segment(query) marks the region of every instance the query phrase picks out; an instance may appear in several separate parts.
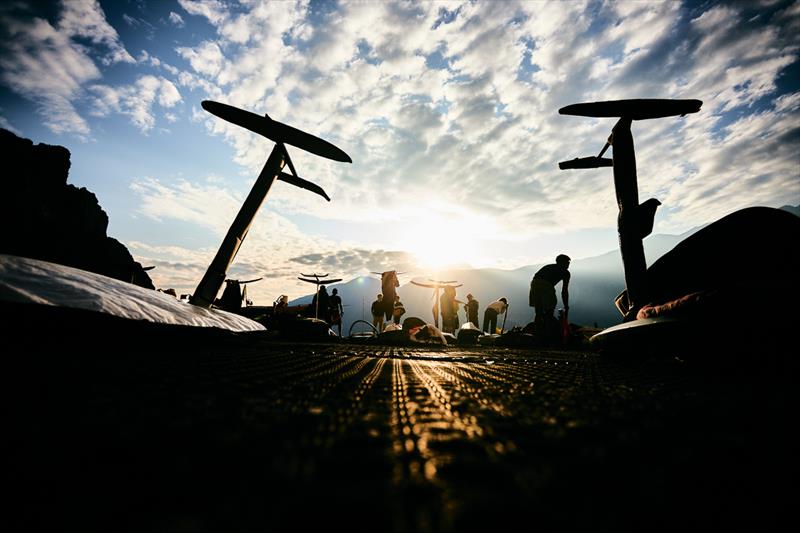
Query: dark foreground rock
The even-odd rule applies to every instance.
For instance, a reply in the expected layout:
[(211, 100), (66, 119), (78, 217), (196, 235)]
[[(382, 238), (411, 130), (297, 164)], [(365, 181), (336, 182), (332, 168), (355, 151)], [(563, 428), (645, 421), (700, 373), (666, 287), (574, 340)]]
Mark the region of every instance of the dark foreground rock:
[(638, 530), (770, 530), (788, 521), (793, 508), (798, 441), (793, 427), (797, 402), (796, 362), (785, 354), (748, 352), (731, 361), (718, 357), (711, 363), (677, 357), (616, 360), (593, 353), (491, 348), (436, 348), (274, 343), (259, 335), (149, 325), (43, 307), (0, 306), (0, 319), (19, 342), (3, 357), (4, 463), (6, 530), (71, 529), (113, 531), (381, 531)]
[(42, 144), (34, 145), (31, 140), (20, 138), (6, 130), (0, 128), (0, 159), (4, 167), (2, 173), (3, 207), (0, 211), (0, 253), (45, 260), (94, 272), (149, 288), (155, 287), (140, 263), (136, 262), (124, 245), (107, 235), (108, 217), (99, 204), (95, 195), (86, 189), (67, 184), (70, 162), (70, 153), (65, 147)]

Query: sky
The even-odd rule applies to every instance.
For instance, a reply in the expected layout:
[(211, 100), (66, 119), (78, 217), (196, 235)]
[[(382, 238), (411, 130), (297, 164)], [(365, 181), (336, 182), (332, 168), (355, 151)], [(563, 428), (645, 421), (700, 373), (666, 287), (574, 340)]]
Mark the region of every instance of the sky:
[(615, 121), (558, 115), (558, 109), (572, 103), (631, 98), (690, 98), (704, 101), (699, 114), (633, 123), (641, 200), (659, 198), (654, 233), (679, 234), (747, 206), (800, 205), (800, 1), (618, 2), (384, 2), (175, 0), (29, 2), (18, 0), (0, 6), (0, 126), (35, 141), (66, 146), (72, 153), (69, 183), (94, 191), (110, 219), (108, 234), (124, 243), (160, 287), (188, 293), (196, 286), (273, 147), (273, 142), (208, 114), (199, 105), (206, 98), (254, 111), (325, 139), (348, 153), (353, 164), (330, 161), (289, 146), (298, 175), (324, 187), (332, 201), (279, 181), (272, 187), (228, 275), (236, 279), (266, 278), (247, 289), (257, 304), (268, 305), (282, 293), (294, 298), (310, 291), (296, 276), (310, 271), (348, 279), (393, 268), (414, 276), (431, 276), (445, 267), (510, 268), (552, 261), (559, 252), (578, 259), (617, 249), (616, 204), (611, 169), (559, 171), (557, 162), (599, 153)]

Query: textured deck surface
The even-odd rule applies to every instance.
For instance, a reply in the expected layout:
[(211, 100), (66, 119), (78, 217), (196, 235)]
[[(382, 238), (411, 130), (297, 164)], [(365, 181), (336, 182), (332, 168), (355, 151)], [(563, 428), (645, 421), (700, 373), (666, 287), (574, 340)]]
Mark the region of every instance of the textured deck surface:
[(788, 513), (796, 451), (793, 377), (758, 365), (743, 373), (713, 366), (700, 367), (674, 358), (644, 361), (613, 361), (593, 353), (499, 349), (414, 349), (351, 345), (296, 345), (225, 339), (199, 343), (194, 350), (169, 344), (144, 352), (136, 343), (103, 351), (96, 343), (83, 352), (73, 353), (80, 340), (56, 354), (54, 340), (48, 350), (15, 350), (3, 387), (11, 394), (8, 439), (13, 447), (5, 470), (15, 493), (8, 518), (16, 528), (76, 524), (88, 529), (147, 531), (235, 531), (303, 529), (393, 531), (534, 530), (587, 528), (597, 532), (622, 528), (669, 529), (692, 527), (772, 528)]

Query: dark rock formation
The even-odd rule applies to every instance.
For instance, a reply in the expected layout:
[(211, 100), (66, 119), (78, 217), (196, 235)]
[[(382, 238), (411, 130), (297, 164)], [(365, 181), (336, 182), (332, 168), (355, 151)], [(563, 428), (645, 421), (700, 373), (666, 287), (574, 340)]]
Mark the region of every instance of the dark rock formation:
[(67, 184), (71, 153), (65, 147), (42, 144), (34, 145), (31, 140), (21, 138), (6, 130), (0, 128), (0, 153), (4, 166), (2, 177), (3, 204), (0, 210), (0, 253), (36, 258), (101, 274), (148, 288), (155, 287), (140, 263), (135, 261), (125, 246), (115, 239), (107, 236), (108, 216), (101, 208), (95, 195), (86, 189)]

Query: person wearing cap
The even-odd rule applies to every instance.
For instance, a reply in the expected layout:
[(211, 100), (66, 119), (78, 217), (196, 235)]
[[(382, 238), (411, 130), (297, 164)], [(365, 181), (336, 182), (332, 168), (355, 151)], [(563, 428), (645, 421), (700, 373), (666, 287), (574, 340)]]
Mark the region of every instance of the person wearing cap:
[(496, 332), (497, 320), (499, 314), (504, 314), (508, 308), (508, 303), (506, 297), (502, 297), (497, 300), (489, 304), (485, 310), (483, 322), (483, 331), (486, 333), (493, 334)]
[(568, 289), (570, 278), (569, 267), (571, 260), (567, 255), (559, 254), (555, 263), (546, 265), (539, 269), (534, 276), (531, 282), (529, 297), (529, 304), (535, 310), (534, 325), (542, 327), (550, 319), (555, 320), (554, 312), (557, 305), (555, 287), (560, 281), (562, 284), (561, 295), (565, 313), (569, 311), (569, 293)]
[(467, 315), (467, 320), (473, 324), (477, 329), (479, 326), (478, 318), (479, 306), (479, 302), (475, 299), (471, 293), (466, 295), (467, 302), (464, 307)]

